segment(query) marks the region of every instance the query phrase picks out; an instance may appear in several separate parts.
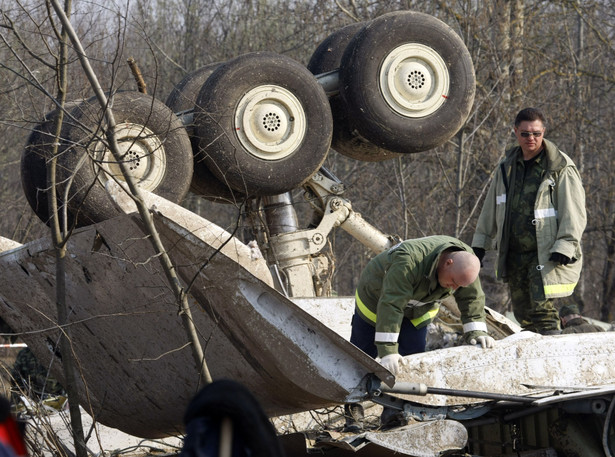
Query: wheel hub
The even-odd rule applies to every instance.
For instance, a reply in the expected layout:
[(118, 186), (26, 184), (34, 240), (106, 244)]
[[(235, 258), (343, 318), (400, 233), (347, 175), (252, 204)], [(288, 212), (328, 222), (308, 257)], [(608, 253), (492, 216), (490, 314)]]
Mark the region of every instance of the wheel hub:
[(244, 95), (238, 105), (235, 117), (235, 130), (239, 140), (248, 152), (254, 156), (268, 161), (281, 159), (290, 155), (299, 148), (302, 143), (307, 130), (307, 124), (303, 106), (297, 97), (285, 88), (274, 85), (265, 85), (256, 87)]
[(250, 130), (258, 141), (265, 143), (275, 143), (281, 141), (289, 128), (289, 120), (282, 106), (277, 105), (274, 101), (258, 104), (253, 115), (249, 117), (252, 124)]
[[(165, 150), (158, 136), (145, 126), (129, 123), (123, 123), (116, 126), (115, 134), (120, 154), (127, 169), (127, 172), (139, 187), (149, 191), (154, 191), (163, 180), (166, 169), (166, 159)], [(98, 178), (103, 185), (112, 177), (121, 181), (125, 181), (120, 165), (116, 160), (105, 142), (100, 141), (95, 144), (95, 156), (104, 173), (98, 173)]]
[(446, 100), (449, 90), (450, 79), (448, 69), (445, 62), (437, 52), (428, 46), (416, 43), (410, 43), (400, 46), (387, 55), (382, 64), (380, 75), (380, 90), (387, 104), (400, 115), (413, 118), (424, 117), (438, 110)]
[(399, 70), (395, 72), (395, 93), (400, 95), (402, 100), (410, 101), (415, 103), (419, 103), (426, 98), (429, 94), (431, 84), (429, 83), (433, 80), (433, 76), (428, 69), (420, 62), (405, 62), (400, 65)]

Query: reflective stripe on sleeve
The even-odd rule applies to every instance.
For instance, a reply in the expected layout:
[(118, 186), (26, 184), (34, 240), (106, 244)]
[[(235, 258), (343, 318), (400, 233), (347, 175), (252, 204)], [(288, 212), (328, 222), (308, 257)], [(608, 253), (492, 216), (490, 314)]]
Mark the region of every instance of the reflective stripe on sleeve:
[(399, 333), (381, 332), (376, 332), (375, 335), (374, 342), (377, 343), (395, 343), (398, 341)]
[(498, 205), (506, 203), (506, 194), (503, 194), (496, 197), (496, 205)]
[(548, 208), (544, 209), (535, 209), (534, 212), (534, 217), (537, 219), (541, 219), (549, 217), (556, 217), (557, 214), (554, 208)]
[(480, 331), (487, 332), (487, 326), (485, 322), (469, 322), (464, 324), (463, 325), (463, 332), (466, 333), (473, 331)]
[(573, 283), (569, 284), (562, 284), (548, 285), (544, 286), (544, 291), (546, 298), (553, 297), (557, 297), (570, 295), (574, 290), (577, 284), (578, 283)]

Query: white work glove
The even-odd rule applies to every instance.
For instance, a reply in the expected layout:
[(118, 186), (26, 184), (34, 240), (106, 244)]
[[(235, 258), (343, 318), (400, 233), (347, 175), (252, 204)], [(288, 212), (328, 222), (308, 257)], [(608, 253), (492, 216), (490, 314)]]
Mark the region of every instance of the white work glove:
[(377, 361), (394, 375), (397, 376), (401, 370), (401, 366), (407, 366), (409, 362), (400, 355), (398, 354), (391, 354), (378, 359), (377, 357), (376, 361)]
[(475, 345), (480, 344), (482, 348), (493, 348), (495, 344), (495, 339), (490, 336), (486, 335), (488, 336), (479, 336), (470, 340), (470, 345)]

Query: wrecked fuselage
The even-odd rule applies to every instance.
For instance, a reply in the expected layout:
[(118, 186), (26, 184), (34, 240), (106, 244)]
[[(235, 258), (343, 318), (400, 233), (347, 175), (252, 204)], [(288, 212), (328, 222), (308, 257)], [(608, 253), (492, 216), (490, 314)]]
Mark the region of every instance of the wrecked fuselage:
[[(190, 299), (192, 314), (212, 377), (237, 379), (254, 394), (268, 415), (277, 416), (342, 404), (349, 401), (369, 400), (398, 407), (421, 429), (442, 436), (442, 426), (455, 433), (455, 438), (432, 452), (464, 448), (469, 437), (459, 421), (488, 421), (495, 424), (502, 408), (520, 407), (513, 396), (528, 398), (522, 405), (525, 412), (571, 401), (590, 403), (588, 414), (599, 414), (606, 428), (612, 411), (615, 368), (610, 362), (615, 356), (615, 333), (543, 337), (531, 334), (500, 340), (492, 351), (469, 346), (449, 348), (410, 356), (410, 368), (396, 379), (379, 364), (348, 342), (352, 298), (299, 300), (285, 297), (274, 288), (266, 262), (247, 246), (212, 223), (172, 203), (148, 193), (156, 227)], [(180, 317), (179, 309), (137, 213), (129, 213), (76, 231), (69, 240), (66, 273), (69, 336), (79, 372), (81, 403), (99, 422), (137, 436), (152, 438), (183, 433), (182, 417), (187, 404), (202, 385)], [(62, 356), (56, 348), (60, 331), (57, 326), (54, 249), (50, 240), (42, 239), (22, 246), (4, 239), (0, 262), (3, 284), (0, 293), (0, 312), (44, 364), (51, 366), (53, 375), (62, 380)], [(495, 400), (456, 393), (449, 395), (407, 395), (394, 389), (407, 383), (422, 383), (432, 388), (498, 393), (511, 398)], [(386, 447), (386, 437), (371, 436), (372, 441)], [(424, 421), (441, 421), (437, 427), (425, 427)]]
[[(138, 217), (127, 215), (80, 230), (71, 237), (66, 265), (70, 339), (80, 372), (82, 403), (100, 422), (137, 436), (152, 437), (181, 433), (183, 411), (201, 384), (174, 299), (149, 242), (139, 227)], [(293, 304), (232, 259), (163, 216), (155, 216), (158, 230), (168, 246), (179, 275), (186, 284), (194, 280), (191, 294), (192, 312), (212, 378), (235, 378), (255, 393), (269, 414), (278, 415), (301, 411), (339, 402), (358, 386), (366, 373), (379, 372), (385, 378), (390, 376), (380, 365)], [(39, 359), (46, 364), (53, 356), (52, 374), (62, 380), (61, 357), (56, 347), (58, 335), (55, 299), (55, 253), (49, 240), (40, 240), (3, 254), (0, 269), (4, 284), (1, 292), (3, 317), (17, 331)], [(234, 257), (243, 255), (237, 250)]]

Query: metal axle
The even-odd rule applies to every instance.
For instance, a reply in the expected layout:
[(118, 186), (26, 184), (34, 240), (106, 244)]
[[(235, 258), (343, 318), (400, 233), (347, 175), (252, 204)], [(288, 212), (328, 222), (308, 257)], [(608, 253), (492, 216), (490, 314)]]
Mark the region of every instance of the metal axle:
[(487, 392), (483, 392), (464, 390), (443, 388), (429, 387), (421, 383), (411, 383), (405, 382), (397, 383), (392, 387), (388, 387), (384, 385), (378, 380), (373, 379), (370, 391), (375, 397), (382, 393), (391, 393), (424, 396), (428, 394), (465, 397), (485, 399), (501, 401), (507, 401), (519, 403), (532, 403), (537, 399), (532, 397), (528, 397)]

